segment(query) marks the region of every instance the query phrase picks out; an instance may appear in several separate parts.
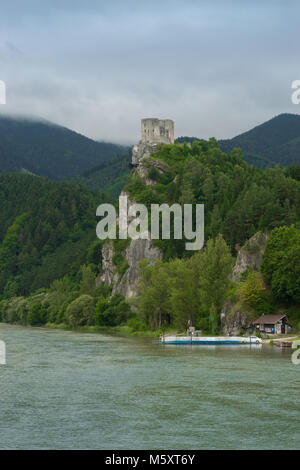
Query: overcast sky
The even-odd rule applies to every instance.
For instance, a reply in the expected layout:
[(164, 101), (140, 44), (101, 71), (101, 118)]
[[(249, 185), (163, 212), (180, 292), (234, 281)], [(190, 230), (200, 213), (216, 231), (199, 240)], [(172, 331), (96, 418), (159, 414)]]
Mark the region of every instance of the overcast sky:
[(175, 120), (175, 136), (183, 135), (224, 138), (232, 137), (282, 112), (300, 113), (300, 106), (291, 103), (291, 82), (300, 78), (300, 1), (251, 0), (247, 1), (155, 0), (79, 0), (0, 0), (0, 79), (7, 83), (7, 105), (0, 105), (0, 114), (9, 113), (38, 116), (68, 127), (95, 139), (118, 142), (133, 143), (139, 139), (141, 117), (169, 118)]

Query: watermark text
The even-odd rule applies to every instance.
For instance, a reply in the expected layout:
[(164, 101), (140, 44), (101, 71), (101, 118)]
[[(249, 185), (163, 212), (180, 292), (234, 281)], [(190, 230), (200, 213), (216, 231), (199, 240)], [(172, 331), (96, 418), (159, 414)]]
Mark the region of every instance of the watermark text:
[(6, 345), (4, 341), (0, 340), (0, 365), (5, 365), (6, 363)]
[(300, 340), (297, 340), (292, 343), (292, 348), (295, 349), (296, 349), (293, 353), (291, 359), (293, 364), (298, 365), (300, 364)]
[(142, 239), (152, 240), (165, 239), (183, 239), (183, 235), (188, 242), (185, 243), (186, 250), (199, 250), (203, 247), (204, 241), (204, 204), (184, 204), (183, 207), (179, 204), (175, 203), (171, 206), (164, 204), (151, 204), (151, 213), (149, 218), (148, 210), (145, 205), (136, 203), (128, 205), (128, 200), (127, 196), (119, 196), (119, 212), (118, 219), (115, 207), (110, 204), (102, 204), (97, 208), (96, 215), (102, 218), (97, 225), (96, 230), (97, 237), (102, 240), (108, 239), (117, 239), (117, 219), (118, 221), (118, 239), (125, 239), (129, 238), (133, 240)]
[(2, 104), (6, 104), (6, 85), (4, 81), (0, 80), (0, 105)]
[(292, 93), (291, 98), (292, 103), (296, 105), (300, 104), (300, 80), (294, 80), (292, 83), (291, 88), (296, 90)]

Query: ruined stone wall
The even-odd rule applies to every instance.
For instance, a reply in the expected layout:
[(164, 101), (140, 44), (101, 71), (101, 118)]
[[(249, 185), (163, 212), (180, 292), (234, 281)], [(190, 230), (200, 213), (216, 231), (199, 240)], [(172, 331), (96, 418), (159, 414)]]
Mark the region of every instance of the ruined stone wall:
[(156, 118), (148, 118), (142, 119), (141, 126), (141, 142), (146, 143), (157, 143), (174, 144), (174, 122), (171, 120), (160, 120)]
[(138, 166), (141, 159), (144, 158), (149, 157), (151, 153), (153, 153), (157, 151), (158, 144), (174, 144), (174, 121), (170, 120), (160, 120), (156, 118), (146, 118), (141, 121), (141, 139), (138, 144), (133, 147), (132, 154), (132, 166)]

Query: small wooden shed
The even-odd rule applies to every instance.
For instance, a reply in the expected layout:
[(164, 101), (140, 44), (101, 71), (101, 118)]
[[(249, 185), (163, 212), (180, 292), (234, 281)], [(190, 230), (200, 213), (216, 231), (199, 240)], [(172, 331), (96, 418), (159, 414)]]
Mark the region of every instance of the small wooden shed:
[(256, 328), (256, 330), (264, 333), (279, 334), (287, 334), (291, 330), (291, 326), (288, 321), (287, 315), (277, 314), (279, 315), (263, 315), (253, 322), (253, 324)]

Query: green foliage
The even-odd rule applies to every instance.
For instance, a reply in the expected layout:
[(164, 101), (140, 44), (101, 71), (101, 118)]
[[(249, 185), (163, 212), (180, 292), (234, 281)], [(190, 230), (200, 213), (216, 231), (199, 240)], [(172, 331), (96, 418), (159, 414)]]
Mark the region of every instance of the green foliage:
[(178, 328), (183, 329), (187, 326), (187, 320), (191, 320), (193, 325), (197, 323), (199, 316), (199, 306), (200, 300), (199, 283), (200, 269), (199, 256), (195, 255), (193, 257), (185, 261), (176, 259), (168, 263), (172, 274), (172, 282), (170, 286), (170, 305), (172, 313), (172, 321)]
[(43, 305), (39, 303), (34, 303), (31, 307), (28, 313), (27, 320), (28, 325), (37, 326), (42, 325), (46, 323), (46, 313), (45, 309)]
[(261, 268), (265, 281), (271, 286), (272, 293), (277, 300), (281, 300), (300, 302), (300, 230), (293, 226), (287, 227), (280, 227), (273, 230), (268, 241), (263, 257)]
[(254, 272), (249, 272), (247, 278), (242, 284), (240, 288), (240, 292), (243, 302), (245, 303), (259, 314), (271, 314), (271, 306), (268, 300), (267, 295), (267, 291), (260, 273)]
[(0, 289), (7, 298), (17, 295), (27, 295), (42, 287), (47, 287), (56, 279), (63, 278), (67, 273), (75, 277), (80, 270), (80, 266), (86, 262), (94, 265), (93, 269), (95, 273), (99, 272), (101, 264), (101, 242), (97, 241), (95, 233), (96, 219), (95, 210), (99, 203), (107, 201), (103, 194), (92, 193), (79, 186), (52, 182), (30, 175), (16, 175), (0, 175)]
[(210, 239), (200, 256), (200, 275), (199, 279), (200, 297), (200, 302), (202, 310), (206, 312), (212, 310), (219, 313), (226, 297), (226, 294), (230, 284), (229, 276), (233, 267), (233, 259), (230, 253), (230, 251), (223, 238), (219, 235), (216, 239)]
[(219, 319), (215, 305), (212, 303), (210, 307), (209, 314), (209, 318), (211, 326), (211, 333), (214, 335), (218, 333), (218, 327)]
[(16, 274), (17, 270), (16, 262), (15, 261), (16, 255), (18, 256), (20, 252), (20, 239), (22, 236), (22, 230), (24, 227), (25, 222), (28, 216), (25, 212), (23, 215), (17, 216), (12, 225), (8, 227), (7, 232), (1, 244), (0, 249), (0, 272), (6, 270), (10, 270), (12, 275)]
[(0, 122), (0, 171), (5, 173), (23, 171), (56, 180), (62, 180), (73, 178), (100, 163), (110, 160), (128, 149), (118, 145), (102, 142), (96, 142), (75, 132), (61, 126), (55, 125), (45, 121), (38, 121), (1, 117)]
[(156, 330), (160, 329), (166, 322), (171, 323), (170, 312), (171, 308), (170, 303), (170, 285), (172, 281), (172, 277), (170, 274), (169, 265), (157, 259), (151, 266), (146, 260), (141, 262), (141, 277), (139, 287), (138, 306), (142, 321), (151, 329)]
[(104, 244), (104, 240), (95, 240), (90, 246), (87, 253), (87, 264), (92, 265), (95, 272), (97, 274), (101, 271), (102, 263), (102, 249)]
[[(108, 162), (104, 162), (92, 168), (73, 179), (73, 182), (82, 184), (83, 185), (90, 189), (96, 189), (108, 193), (114, 197), (118, 197), (123, 187), (127, 184), (130, 173), (129, 165), (132, 157), (128, 151), (127, 153), (119, 155)], [(121, 147), (119, 151), (123, 150)]]
[[(219, 149), (215, 140), (209, 141), (195, 141), (190, 145), (162, 145), (155, 155), (155, 160), (160, 162), (165, 168), (165, 175), (158, 175), (156, 169), (150, 169), (150, 174), (157, 183), (153, 186), (147, 186), (144, 179), (136, 173), (133, 174), (126, 188), (132, 199), (144, 204), (150, 209), (151, 203), (167, 204), (180, 203), (203, 203), (205, 207), (205, 239), (212, 238), (221, 233), (234, 254), (235, 244), (242, 245), (258, 231), (270, 231), (275, 227), (300, 222), (300, 181), (295, 178), (295, 171), (291, 174), (286, 170), (280, 167), (272, 168), (263, 171), (250, 166), (243, 160), (241, 151), (235, 149), (229, 154), (225, 154)], [(159, 240), (154, 243), (162, 250), (166, 260), (176, 257), (191, 256), (184, 250), (184, 240)], [(147, 162), (151, 163), (151, 157)]]
[(91, 296), (94, 296), (96, 288), (96, 282), (95, 275), (90, 266), (85, 266), (85, 265), (81, 267), (81, 273), (82, 277), (80, 283), (80, 294), (87, 294)]
[(130, 240), (128, 239), (123, 240), (119, 239), (113, 241), (114, 254), (113, 255), (112, 260), (113, 264), (117, 267), (117, 271), (121, 278), (124, 275), (127, 270), (129, 266), (128, 262), (125, 255), (126, 248), (129, 246)]
[(288, 307), (283, 313), (286, 314), (292, 326), (298, 331), (300, 331), (300, 305), (299, 303), (297, 304), (293, 304)]
[[(127, 323), (133, 332), (144, 329), (163, 330), (173, 326), (183, 331), (189, 318), (197, 328), (207, 332), (210, 319), (213, 334), (218, 332), (220, 310), (227, 296), (251, 313), (269, 313), (279, 301), (287, 308), (300, 301), (300, 241), (300, 183), (298, 168), (285, 169), (278, 167), (261, 171), (243, 162), (241, 151), (235, 149), (228, 155), (220, 150), (215, 138), (208, 141), (194, 141), (189, 145), (162, 145), (157, 153), (148, 159), (149, 177), (155, 182), (155, 186), (147, 186), (144, 179), (134, 172), (126, 188), (133, 200), (145, 204), (149, 209), (151, 204), (200, 203), (205, 205), (205, 248), (200, 252), (195, 253), (185, 250), (185, 240), (158, 240), (154, 243), (163, 252), (164, 261), (142, 262), (138, 296), (136, 300), (138, 310), (135, 316), (122, 295), (111, 296), (111, 287), (103, 285), (96, 287), (96, 278), (101, 272), (103, 242), (96, 239), (95, 232), (96, 221), (95, 210), (100, 203), (113, 201), (109, 196), (85, 189), (80, 185), (51, 182), (31, 175), (0, 175), (0, 319), (7, 322), (38, 325), (47, 323), (64, 324), (75, 328), (86, 325), (112, 327)], [(272, 232), (264, 255), (262, 269), (264, 282), (258, 273), (246, 273), (238, 286), (231, 283), (230, 276), (236, 244), (241, 245), (258, 231)], [(127, 165), (128, 155), (124, 160), (105, 165), (85, 173), (85, 184), (112, 184), (114, 176), (122, 178), (121, 164)], [(125, 254), (131, 240), (114, 240), (113, 262), (120, 277), (127, 271), (128, 263)], [(294, 326), (299, 322), (299, 311), (290, 314)], [(245, 249), (250, 255), (257, 251), (257, 246), (250, 245)], [(163, 174), (152, 166), (154, 157), (160, 164)], [(273, 297), (270, 302), (268, 292), (271, 287)]]
[(8, 280), (5, 286), (3, 294), (3, 297), (7, 299), (10, 298), (15, 297), (17, 296), (19, 291), (19, 287), (18, 283), (15, 278), (14, 280), (13, 278)]
[(300, 181), (300, 164), (292, 166), (291, 166), (286, 169), (285, 171), (287, 176), (291, 177), (293, 179)]
[(127, 321), (131, 314), (131, 310), (129, 304), (125, 300), (124, 296), (120, 294), (115, 294), (115, 295), (107, 299), (103, 297), (99, 297), (96, 307), (95, 316), (95, 323), (100, 326), (116, 326), (121, 324)]
[(27, 320), (28, 308), (26, 299), (22, 297), (15, 297), (9, 300), (2, 300), (0, 303), (0, 317), (1, 321), (9, 323), (20, 323), (24, 325), (26, 324)]
[(149, 178), (154, 181), (158, 181), (160, 177), (160, 174), (158, 170), (153, 166), (152, 166), (149, 171), (148, 174), (148, 178)]
[(94, 307), (94, 300), (92, 296), (84, 294), (80, 296), (70, 303), (66, 310), (66, 320), (69, 325), (74, 328), (85, 325), (90, 325), (93, 323)]
[(133, 332), (139, 332), (147, 330), (145, 329), (147, 328), (145, 323), (139, 318), (135, 316), (133, 316), (128, 320), (127, 325)]
[(230, 140), (223, 140), (219, 142), (221, 149), (225, 152), (230, 152), (235, 148), (242, 148), (245, 160), (249, 163), (261, 168), (273, 166), (280, 164), (284, 166), (300, 164), (299, 156), (300, 154), (300, 117), (296, 114), (282, 114)]
[(173, 325), (184, 329), (189, 319), (196, 325), (208, 324), (208, 316), (212, 318), (214, 331), (218, 331), (218, 316), (230, 284), (229, 275), (231, 271), (233, 261), (229, 249), (220, 235), (214, 240), (209, 240), (204, 250), (188, 259), (177, 259), (166, 262), (156, 260), (152, 265), (144, 261), (140, 264), (141, 272), (138, 297), (138, 309), (141, 319), (147, 327), (156, 330), (168, 325)]

